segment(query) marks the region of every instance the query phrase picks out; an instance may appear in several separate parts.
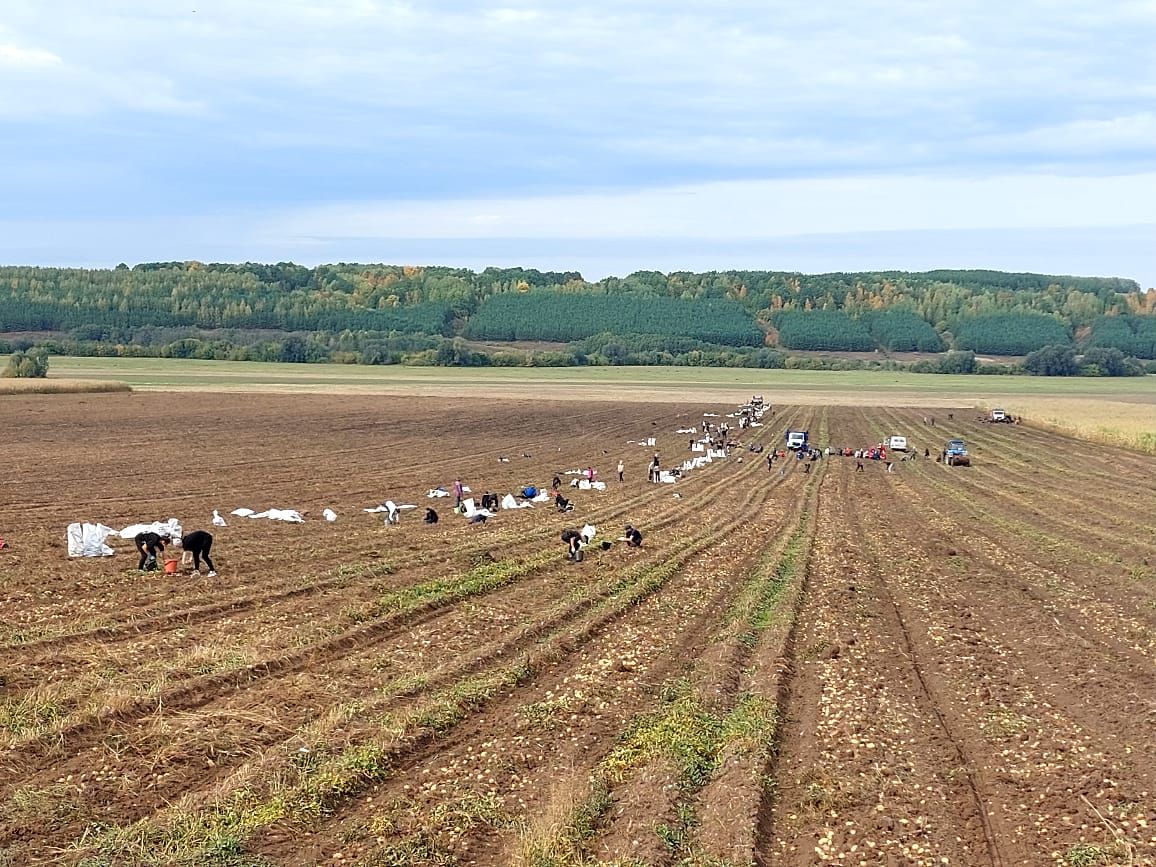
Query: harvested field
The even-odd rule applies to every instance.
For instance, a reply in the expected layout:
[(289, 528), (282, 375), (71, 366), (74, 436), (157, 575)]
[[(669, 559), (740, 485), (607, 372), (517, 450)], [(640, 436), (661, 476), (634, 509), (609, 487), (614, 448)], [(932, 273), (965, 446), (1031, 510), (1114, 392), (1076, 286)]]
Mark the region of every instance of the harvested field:
[[(817, 444), (858, 447), (904, 432), (920, 457), (858, 472), (853, 457), (776, 464), (742, 449), (667, 486), (644, 481), (651, 449), (632, 443), (653, 436), (667, 466), (690, 455), (682, 429), (734, 408), (729, 397), (703, 404), (184, 393), (177, 399), (153, 395), (9, 396), (3, 401), (6, 475), (0, 501), (0, 602), (0, 864), (377, 865), (777, 864), (1154, 865), (1156, 857), (1156, 459), (1020, 426), (982, 425), (961, 408), (950, 429), (924, 427), (914, 408), (784, 407), (742, 441), (780, 445), (786, 428), (808, 427)], [(215, 532), (218, 578), (136, 573), (131, 543), (115, 539), (113, 558), (69, 560), (63, 533), (72, 520), (120, 525), (172, 516)], [(609, 484), (606, 492), (566, 490), (577, 510), (562, 516), (546, 503), (471, 526), (426, 489), (454, 481), (503, 494), (591, 464)], [(567, 562), (559, 531), (589, 522), (611, 540), (629, 520), (646, 534), (642, 550), (589, 548), (584, 563)], [(299, 525), (235, 518), (218, 530), (207, 519), (238, 507), (299, 509), (308, 519)], [(922, 456), (956, 434), (968, 440), (974, 466), (950, 469)], [(387, 499), (418, 505), (395, 528), (360, 510)], [(429, 503), (442, 514), (434, 527), (420, 521)], [(626, 482), (613, 478), (618, 458), (626, 459)]]

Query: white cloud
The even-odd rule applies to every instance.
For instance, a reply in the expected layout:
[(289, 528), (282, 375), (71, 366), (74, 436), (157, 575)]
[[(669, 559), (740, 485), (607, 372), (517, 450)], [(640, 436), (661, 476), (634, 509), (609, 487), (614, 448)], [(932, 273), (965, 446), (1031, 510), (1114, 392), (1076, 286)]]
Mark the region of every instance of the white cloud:
[(1006, 176), (959, 178), (877, 176), (873, 177), (713, 183), (634, 191), (559, 196), (436, 202), (346, 203), (305, 209), (274, 219), (260, 231), (269, 237), (417, 239), (422, 238), (569, 238), (574, 239), (693, 238), (723, 241), (827, 233), (994, 228), (1102, 227), (1156, 222), (1156, 173), (1112, 177)]
[(1018, 133), (980, 137), (976, 142), (977, 147), (993, 153), (1015, 153), (1045, 155), (1090, 154), (1137, 150), (1150, 152), (1156, 149), (1156, 113), (1149, 111), (1102, 119), (1083, 119), (1061, 124), (1044, 126)]
[(505, 7), (488, 10), (485, 14), (487, 18), (500, 24), (516, 24), (532, 22), (540, 18), (542, 13), (535, 9), (519, 9)]
[[(257, 234), (291, 246), (312, 239), (549, 238), (773, 238), (814, 233), (1151, 223), (1156, 143), (1156, 3), (1151, 0), (966, 0), (912, 4), (893, 0), (831, 0), (825, 3), (681, 0), (469, 0), (238, 0), (161, 4), (148, 0), (5, 0), (0, 41), (0, 162), (10, 168), (0, 193), (13, 213), (53, 199), (97, 213), (114, 203), (121, 215), (167, 207), (194, 213), (277, 212), (285, 200), (307, 203), (291, 214), (247, 222)], [(106, 167), (99, 177), (78, 187), (69, 180), (88, 164)], [(370, 203), (323, 204), (338, 197), (373, 199)], [(26, 165), (36, 166), (36, 184), (21, 182)]]
[(51, 66), (61, 64), (62, 60), (58, 55), (42, 49), (28, 48), (9, 43), (0, 43), (0, 67), (24, 67), (31, 68)]

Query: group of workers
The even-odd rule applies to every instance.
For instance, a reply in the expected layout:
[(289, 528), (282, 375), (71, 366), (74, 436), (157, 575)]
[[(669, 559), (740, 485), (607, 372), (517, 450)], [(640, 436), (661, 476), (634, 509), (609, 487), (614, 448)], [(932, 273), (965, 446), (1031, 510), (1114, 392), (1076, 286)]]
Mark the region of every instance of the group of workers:
[[(169, 544), (182, 548), (181, 564), (187, 564), (190, 557), (194, 567), (193, 576), (199, 576), (202, 559), (208, 569), (208, 577), (216, 577), (217, 573), (210, 554), (213, 542), (212, 534), (201, 529), (175, 538), (169, 533), (149, 531), (140, 533), (134, 537), (134, 546), (139, 554), (138, 569), (142, 571), (155, 571), (158, 567), (158, 558)], [(575, 529), (568, 529), (562, 532), (562, 540), (568, 545), (568, 557), (573, 560), (582, 560), (581, 550), (590, 540)], [(619, 541), (624, 541), (628, 547), (641, 548), (642, 534), (628, 523)], [(573, 504), (559, 492), (560, 480), (556, 475), (553, 480), (556, 507), (559, 512), (573, 511)], [(453, 491), (459, 509), (463, 498), (464, 486), (459, 478), (454, 481)], [(440, 518), (434, 508), (427, 508), (423, 521), (427, 524), (437, 524)], [(497, 496), (487, 493), (482, 500), (482, 508), (498, 508)], [(616, 472), (620, 481), (624, 480), (624, 464), (620, 459)], [(583, 472), (588, 481), (597, 477), (592, 467)], [(537, 494), (537, 489), (522, 491), (523, 496), (532, 497)], [(611, 543), (603, 542), (605, 548)], [(657, 465), (657, 452), (654, 457)]]
[[(587, 532), (580, 531), (574, 528), (567, 528), (561, 532), (561, 539), (567, 546), (567, 558), (573, 561), (581, 562), (583, 558), (583, 549), (593, 541), (593, 528), (587, 528)], [(617, 540), (626, 543), (627, 547), (640, 548), (642, 544), (642, 534), (630, 524), (625, 524), (624, 535)], [(610, 541), (604, 541), (600, 544), (604, 550), (611, 546)]]
[(187, 558), (191, 557), (194, 567), (193, 576), (199, 576), (202, 558), (209, 570), (208, 577), (216, 577), (217, 573), (210, 555), (213, 539), (213, 535), (201, 529), (184, 535), (174, 540), (168, 533), (143, 532), (134, 536), (134, 544), (140, 556), (137, 568), (142, 571), (152, 571), (158, 568), (158, 555), (163, 553), (167, 544), (173, 543), (183, 549), (182, 562), (187, 562)]

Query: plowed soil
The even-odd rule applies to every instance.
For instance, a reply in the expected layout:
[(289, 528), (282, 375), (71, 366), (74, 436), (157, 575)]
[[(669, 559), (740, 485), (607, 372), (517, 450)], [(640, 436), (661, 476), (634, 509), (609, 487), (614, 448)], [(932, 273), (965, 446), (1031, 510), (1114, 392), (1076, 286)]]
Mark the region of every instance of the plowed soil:
[[(733, 405), (288, 395), (115, 395), (3, 397), (4, 477), (0, 498), (0, 602), (0, 864), (296, 865), (863, 864), (1045, 865), (1156, 864), (1156, 459), (1014, 426), (984, 425), (963, 408), (931, 429), (916, 408), (781, 407), (726, 457), (671, 485), (649, 485), (645, 466), (656, 449), (668, 467), (690, 456), (687, 429)], [(214, 534), (218, 577), (138, 572), (131, 542), (114, 538), (115, 557), (68, 559), (63, 530), (73, 520), (119, 526), (171, 517)], [(548, 485), (557, 473), (576, 511), (561, 515), (547, 502), (472, 525), (426, 491), (460, 477), (475, 495)], [(768, 464), (750, 445), (780, 446), (785, 430), (802, 426), (818, 445), (861, 447), (901, 432), (917, 447), (915, 459), (885, 463), (838, 457)], [(589, 523), (609, 545), (569, 563), (559, 532)], [(954, 435), (968, 440), (974, 465), (949, 468), (923, 456)], [(303, 525), (231, 517), (239, 506), (300, 510)], [(363, 511), (388, 499), (417, 506), (394, 527)], [(596, 467), (606, 491), (571, 489), (569, 470)], [(627, 521), (646, 534), (641, 550), (615, 540)], [(427, 504), (441, 513), (436, 526), (420, 520)], [(215, 508), (230, 526), (209, 526)]]

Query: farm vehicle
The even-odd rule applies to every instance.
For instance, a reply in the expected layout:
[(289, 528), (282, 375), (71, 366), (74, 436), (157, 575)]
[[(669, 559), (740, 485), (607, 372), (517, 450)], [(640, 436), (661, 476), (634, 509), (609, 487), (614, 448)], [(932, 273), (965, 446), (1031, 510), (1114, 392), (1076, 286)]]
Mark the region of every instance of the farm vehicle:
[(965, 442), (959, 439), (953, 439), (948, 442), (943, 450), (942, 459), (947, 466), (970, 466), (970, 457)]
[(786, 440), (787, 448), (791, 450), (803, 450), (809, 448), (808, 431), (788, 431), (786, 434)]

